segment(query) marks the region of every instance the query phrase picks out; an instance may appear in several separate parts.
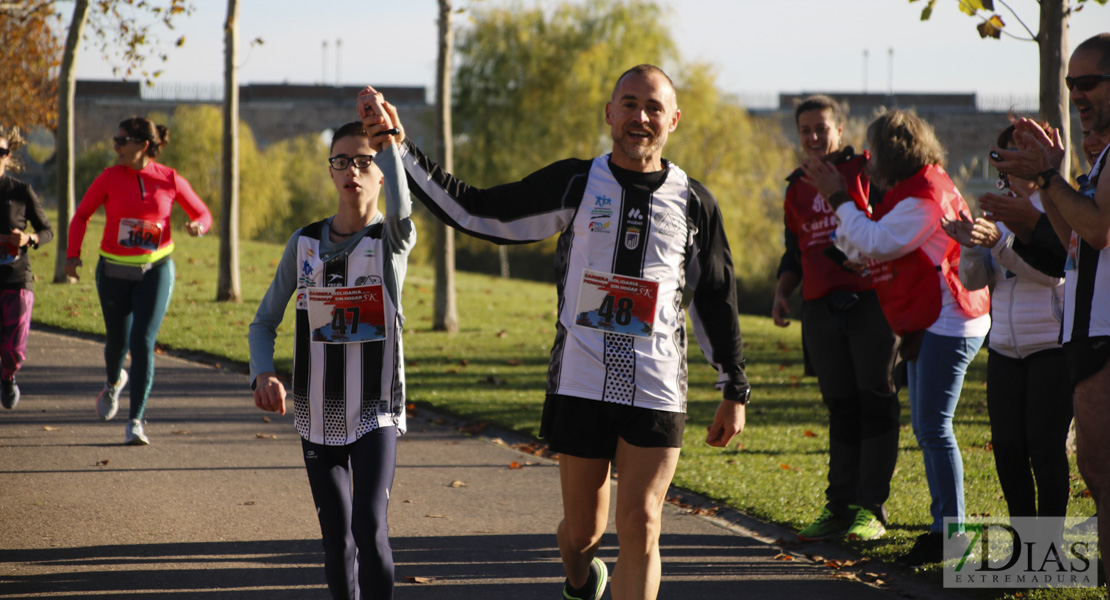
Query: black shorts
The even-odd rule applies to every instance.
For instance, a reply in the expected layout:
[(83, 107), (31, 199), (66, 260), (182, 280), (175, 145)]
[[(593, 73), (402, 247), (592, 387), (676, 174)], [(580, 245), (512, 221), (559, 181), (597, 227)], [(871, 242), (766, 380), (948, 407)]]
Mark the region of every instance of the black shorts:
[(1067, 360), (1073, 388), (1084, 380), (1098, 373), (1110, 360), (1110, 336), (1097, 336), (1080, 340), (1071, 341), (1063, 346)]
[(686, 417), (684, 413), (657, 410), (561, 395), (547, 395), (543, 409), (540, 436), (547, 441), (552, 451), (583, 458), (614, 458), (618, 437), (636, 447), (659, 447), (674, 448), (681, 447)]

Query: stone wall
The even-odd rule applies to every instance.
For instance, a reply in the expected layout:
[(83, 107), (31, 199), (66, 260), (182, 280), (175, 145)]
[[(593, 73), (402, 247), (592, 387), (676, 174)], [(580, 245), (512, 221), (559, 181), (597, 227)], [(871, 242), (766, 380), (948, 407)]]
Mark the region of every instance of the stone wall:
[[(260, 148), (297, 135), (318, 133), (355, 119), (355, 99), (360, 88), (355, 86), (316, 86), (255, 84), (240, 87), (240, 119), (250, 127)], [(144, 116), (158, 112), (170, 115), (178, 105), (210, 104), (220, 108), (220, 102), (161, 100), (142, 99), (138, 82), (78, 81), (75, 105), (75, 141), (78, 154), (94, 143), (114, 135), (119, 122), (132, 116)], [(427, 146), (430, 140), (433, 121), (432, 107), (426, 103), (424, 87), (385, 87), (380, 90), (399, 110), (405, 125), (407, 134), (420, 144)]]

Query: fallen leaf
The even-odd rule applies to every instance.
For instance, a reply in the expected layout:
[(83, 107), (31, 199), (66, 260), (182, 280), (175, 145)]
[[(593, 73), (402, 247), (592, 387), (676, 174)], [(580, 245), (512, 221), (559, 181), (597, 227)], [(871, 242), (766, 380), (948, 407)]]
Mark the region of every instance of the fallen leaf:
[(486, 428), (488, 427), (489, 423), (487, 422), (480, 422), (476, 423), (470, 423), (466, 425), (459, 427), (458, 431), (465, 433), (474, 435), (478, 434)]
[(99, 466), (105, 466), (109, 463), (109, 459), (105, 459), (97, 462), (98, 467)]
[(45, 426), (43, 426), (43, 430), (48, 431), (58, 431), (61, 429), (58, 427), (47, 425)]
[(252, 506), (256, 505), (256, 502), (254, 501), (247, 501), (242, 504), (244, 506)]
[(270, 417), (264, 416), (263, 415), (262, 420), (265, 423), (270, 423), (271, 421)]
[(780, 553), (773, 557), (774, 560), (785, 561), (791, 561), (795, 560), (794, 556), (784, 553)]
[(170, 433), (177, 435), (191, 435), (192, 433), (191, 431), (185, 430), (175, 430)]
[(256, 433), (256, 437), (259, 439), (275, 439), (278, 437), (274, 434), (270, 434)]
[(450, 487), (455, 488), (466, 487), (467, 485), (466, 483), (460, 480), (455, 480), (450, 483)]
[(804, 431), (804, 437), (816, 437), (816, 434), (812, 431), (808, 429)]
[(511, 360), (507, 360), (505, 364), (511, 366), (518, 366), (522, 364), (522, 362), (518, 359), (509, 359)]
[(437, 514), (428, 514), (424, 516), (427, 518), (448, 518), (448, 516), (447, 515)]
[(500, 338), (504, 338), (508, 335), (506, 330), (504, 329), (500, 329), (496, 335), (496, 337)]
[(430, 577), (418, 576), (404, 576), (404, 579), (412, 583), (424, 584), (434, 581), (434, 578)]
[(518, 462), (514, 461), (514, 462), (510, 463), (509, 468), (512, 469), (523, 469), (522, 465)]

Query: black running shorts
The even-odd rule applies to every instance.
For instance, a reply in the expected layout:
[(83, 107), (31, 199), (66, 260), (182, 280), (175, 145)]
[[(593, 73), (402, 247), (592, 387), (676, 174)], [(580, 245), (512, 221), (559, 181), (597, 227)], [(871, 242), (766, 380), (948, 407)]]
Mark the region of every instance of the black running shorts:
[(681, 447), (686, 417), (684, 413), (657, 410), (561, 395), (547, 395), (543, 409), (540, 436), (547, 441), (552, 451), (584, 458), (614, 458), (618, 437), (636, 447)]

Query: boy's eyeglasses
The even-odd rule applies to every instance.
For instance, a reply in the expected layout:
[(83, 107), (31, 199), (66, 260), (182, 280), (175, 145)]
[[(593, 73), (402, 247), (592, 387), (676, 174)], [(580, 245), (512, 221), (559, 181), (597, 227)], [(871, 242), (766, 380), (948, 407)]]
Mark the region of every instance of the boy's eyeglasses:
[(1105, 74), (1101, 75), (1086, 75), (1074, 77), (1065, 77), (1065, 83), (1068, 89), (1072, 90), (1076, 88), (1083, 92), (1088, 92), (1092, 90), (1102, 82), (1110, 79), (1110, 74)]
[(352, 164), (359, 169), (367, 169), (371, 164), (374, 157), (370, 155), (357, 155), (353, 157), (341, 156), (332, 157), (328, 159), (330, 166), (336, 170), (346, 170)]

